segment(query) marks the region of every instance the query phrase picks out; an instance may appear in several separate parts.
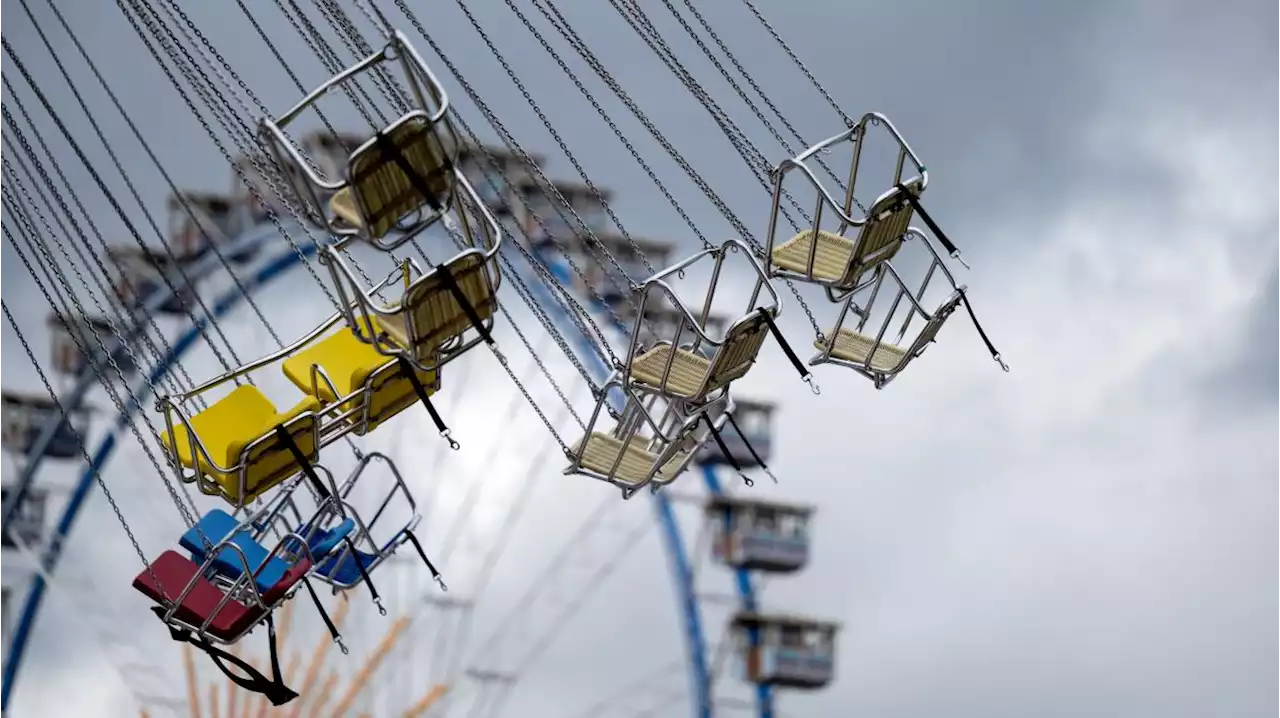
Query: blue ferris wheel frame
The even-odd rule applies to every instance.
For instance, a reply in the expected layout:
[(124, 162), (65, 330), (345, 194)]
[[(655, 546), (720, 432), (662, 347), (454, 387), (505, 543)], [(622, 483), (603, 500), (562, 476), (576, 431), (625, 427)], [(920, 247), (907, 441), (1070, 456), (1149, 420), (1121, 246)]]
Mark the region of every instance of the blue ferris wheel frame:
[[(205, 315), (193, 320), (149, 374), (147, 384), (135, 391), (107, 435), (103, 437), (72, 490), (68, 502), (40, 558), (43, 570), (34, 574), (13, 635), (3, 669), (3, 685), (0, 689), (0, 712), (7, 712), (30, 637), (39, 613), (47, 587), (43, 574), (52, 574), (97, 476), (115, 452), (117, 434), (127, 427), (154, 385), (165, 378), (188, 350), (197, 344), (210, 323), (226, 315), (250, 294), (277, 279), (316, 253), (316, 243), (305, 243), (267, 261), (238, 287), (219, 296)], [(664, 492), (651, 493), (676, 589), (688, 656), (694, 713), (697, 718), (711, 718), (714, 710), (706, 641), (689, 557), (671, 502)], [(28, 456), (22, 474), (3, 510), (4, 529), (34, 482), (47, 445), (61, 420), (52, 416)], [(752, 612), (757, 606), (750, 572), (734, 568), (736, 587), (741, 608)], [(275, 234), (257, 226), (230, 243), (232, 254), (268, 242)], [(602, 378), (611, 370), (595, 352), (590, 338), (575, 330), (573, 341)], [(97, 380), (89, 362), (69, 397), (69, 409), (74, 409)], [(756, 705), (759, 718), (773, 718), (772, 691), (768, 685), (756, 685)], [(564, 262), (549, 259), (540, 252), (536, 255), (566, 287), (572, 286), (572, 276)], [(723, 494), (715, 469), (705, 463), (700, 469), (709, 495)], [(192, 284), (217, 271), (218, 265), (207, 256), (190, 279)], [(544, 304), (559, 325), (573, 327), (564, 309), (550, 300)], [(167, 285), (146, 301), (146, 312), (173, 298)], [(547, 300), (548, 292), (539, 282), (529, 284)], [(145, 329), (139, 324), (123, 341), (131, 341)], [(614, 328), (626, 333), (626, 326)]]

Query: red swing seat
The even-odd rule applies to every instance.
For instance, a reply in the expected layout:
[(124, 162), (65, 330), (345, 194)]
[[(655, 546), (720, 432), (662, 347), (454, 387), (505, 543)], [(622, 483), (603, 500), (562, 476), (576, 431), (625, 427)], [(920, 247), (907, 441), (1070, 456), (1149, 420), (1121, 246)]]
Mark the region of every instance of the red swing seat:
[(184, 599), (172, 618), (197, 630), (217, 610), (204, 634), (223, 643), (233, 643), (259, 622), (311, 569), (311, 560), (305, 557), (298, 560), (275, 585), (260, 595), (266, 609), (256, 603), (246, 604), (233, 599), (216, 610), (226, 594), (201, 574), (201, 566), (175, 551), (169, 550), (163, 553), (150, 566), (135, 577), (132, 586), (162, 606), (167, 606), (179, 597), (194, 578), (197, 582)]

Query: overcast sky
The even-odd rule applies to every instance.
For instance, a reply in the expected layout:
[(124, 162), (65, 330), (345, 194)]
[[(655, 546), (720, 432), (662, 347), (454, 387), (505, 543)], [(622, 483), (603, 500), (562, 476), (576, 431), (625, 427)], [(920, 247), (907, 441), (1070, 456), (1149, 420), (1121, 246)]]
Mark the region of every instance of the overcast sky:
[[(959, 274), (1012, 373), (999, 372), (961, 312), (926, 355), (885, 391), (838, 367), (816, 371), (823, 395), (812, 397), (771, 343), (739, 393), (778, 400), (776, 487), (759, 481), (752, 493), (817, 504), (813, 561), (805, 573), (769, 582), (763, 606), (840, 620), (837, 679), (826, 691), (778, 696), (784, 716), (1271, 716), (1276, 712), (1277, 148), (1276, 4), (1258, 0), (908, 3), (758, 0), (760, 8), (850, 115), (877, 109), (890, 117), (931, 169), (927, 205), (974, 267)], [(611, 490), (580, 477), (561, 477), (558, 455), (530, 473), (529, 465), (547, 433), (482, 348), (447, 375), (443, 402), (465, 447), (440, 465), (426, 416), (407, 417), (369, 442), (394, 452), (419, 494), (433, 497), (427, 543), (439, 547), (469, 486), (484, 481), (483, 498), (446, 567), (461, 597), (522, 484), (539, 481), (478, 609), (474, 639), (484, 638), (510, 612), (546, 561)], [(604, 716), (688, 715), (688, 703), (663, 701), (686, 689), (681, 628), (658, 531), (650, 529), (526, 673), (507, 706), (509, 715), (566, 717), (648, 673), (658, 673)], [(152, 657), (181, 695), (176, 649), (127, 583), (141, 566), (97, 491), (63, 560), (68, 583), (47, 600), (11, 715), (136, 715), (138, 709), (79, 619), (126, 634), (130, 649)], [(681, 218), (504, 2), (466, 2), (595, 182), (617, 191), (617, 212), (632, 233), (698, 247)], [(768, 198), (712, 121), (606, 2), (557, 2), (626, 91), (761, 238)], [(59, 3), (79, 37), (179, 185), (223, 191), (230, 180), (225, 162), (113, 3)], [(523, 145), (546, 154), (549, 174), (576, 180), (572, 167), (454, 3), (411, 3), (429, 31)], [(739, 2), (697, 5), (773, 101), (810, 142), (841, 130), (840, 120)], [(293, 105), (299, 93), (234, 4), (186, 2), (183, 8), (273, 113)], [(713, 242), (731, 235), (728, 224), (526, 0), (514, 0), (554, 44)], [(167, 187), (41, 0), (27, 0), (157, 218)], [(135, 222), (142, 218), (17, 2), (6, 37)], [(173, 543), (181, 524), (140, 448), (128, 446), (105, 476), (151, 557)], [(677, 53), (773, 162), (786, 156), (658, 2), (645, 5)], [(9, 61), (4, 72), (106, 236), (133, 241)], [(302, 271), (262, 292), (258, 303), (286, 338), (327, 313), (324, 295)], [(419, 661), (446, 621), (429, 613), (393, 657), (408, 666), (364, 709), (391, 716), (424, 690)], [(4, 299), (43, 361), (46, 305), (8, 242), (3, 253)], [(253, 13), (308, 86), (327, 73), (274, 5), (252, 3)], [(347, 626), (353, 656), (328, 662), (349, 677), (389, 624), (359, 594)], [(648, 500), (612, 506), (589, 564), (654, 516)], [(275, 348), (252, 312), (242, 308), (223, 325), (244, 357)], [(430, 585), (416, 566), (411, 579), (382, 578), (393, 615), (417, 602)], [(7, 323), (3, 353), (6, 389), (36, 377)], [(417, 46), (451, 90), (467, 123), (496, 137), (423, 40)], [(810, 326), (788, 292), (783, 327), (804, 355)], [(701, 590), (729, 592), (724, 571), (698, 557)], [(299, 620), (290, 643), (305, 655), (322, 633), (316, 621)], [(705, 607), (703, 629), (714, 642), (728, 617), (725, 607)], [(500, 339), (519, 374), (528, 354), (506, 327)], [(193, 376), (220, 369), (203, 348), (186, 363)], [(731, 662), (717, 694), (747, 697)], [(680, 508), (688, 551), (695, 551), (696, 508)], [(817, 292), (804, 292), (826, 324), (834, 313)], [(540, 383), (534, 396), (554, 415), (559, 399)], [(383, 8), (411, 38), (419, 37), (393, 4)], [(529, 608), (526, 631), (535, 638), (546, 615)], [(516, 636), (502, 655), (514, 662), (529, 641)], [(509, 434), (489, 440), (496, 417), (511, 417)], [(582, 567), (565, 596), (591, 584)], [(338, 121), (358, 130), (358, 115), (337, 111)], [(567, 387), (568, 362), (548, 358)], [(676, 488), (700, 496), (694, 474)], [(587, 414), (591, 401), (578, 392), (574, 408)]]

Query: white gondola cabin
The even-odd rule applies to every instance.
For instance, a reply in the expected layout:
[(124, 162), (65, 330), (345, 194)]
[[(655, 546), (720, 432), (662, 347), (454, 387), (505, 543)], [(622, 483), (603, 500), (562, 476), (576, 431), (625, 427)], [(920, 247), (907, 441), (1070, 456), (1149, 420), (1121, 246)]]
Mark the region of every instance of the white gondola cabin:
[(749, 682), (778, 687), (805, 689), (822, 688), (830, 683), (835, 673), (835, 641), (839, 628), (837, 623), (789, 615), (742, 612), (733, 617), (732, 626), (738, 651), (743, 661), (745, 676)]
[(50, 332), (52, 366), (58, 374), (68, 377), (77, 377), (91, 366), (85, 351), (95, 358), (91, 369), (107, 379), (115, 379), (115, 373), (109, 362), (104, 359), (98, 344), (98, 338), (109, 352), (126, 379), (132, 376), (138, 369), (109, 322), (102, 318), (80, 316), (66, 317), (71, 329), (55, 314), (51, 314), (46, 321)]
[[(772, 419), (775, 407), (772, 403), (735, 398), (731, 424), (726, 421), (726, 428), (719, 433), (732, 459), (741, 469), (754, 468), (771, 459), (772, 433)], [(733, 465), (715, 441), (707, 443), (697, 457), (698, 462), (714, 465)]]
[[(22, 504), (18, 506), (10, 524), (9, 530), (3, 533), (0, 542), (4, 548), (17, 548), (19, 543), (23, 546), (39, 546), (45, 531), (45, 511), (48, 494), (45, 489), (33, 486), (27, 489)], [(10, 495), (10, 488), (6, 486), (0, 489), (0, 503), (7, 503)]]
[(209, 250), (211, 241), (228, 261), (240, 263), (250, 261), (256, 253), (257, 246), (244, 247), (230, 253), (225, 249), (239, 233), (238, 214), (232, 197), (220, 193), (185, 191), (178, 195), (171, 194), (167, 200), (169, 241), (176, 254), (193, 258), (202, 256)]
[[(927, 169), (888, 119), (877, 113), (869, 113), (851, 128), (808, 149), (796, 157), (785, 160), (773, 170), (774, 193), (766, 246), (767, 269), (770, 277), (785, 278), (822, 285), (833, 302), (866, 287), (866, 274), (897, 253), (912, 216), (914, 206), (907, 196), (908, 191), (917, 197), (928, 187)], [(869, 127), (883, 126), (898, 146), (897, 159), (893, 179), (864, 213), (855, 208), (854, 191)], [(780, 243), (777, 233), (787, 211), (783, 204), (791, 189), (803, 187), (787, 183), (787, 179), (798, 174), (817, 195), (810, 227), (804, 228), (787, 241)], [(837, 200), (819, 179), (812, 164), (832, 149), (852, 142), (852, 156), (844, 196)], [(909, 177), (902, 176), (909, 161), (914, 174)], [(824, 226), (824, 218), (830, 219), (829, 227)]]
[(752, 500), (717, 495), (705, 505), (705, 514), (713, 529), (713, 556), (729, 567), (778, 573), (796, 572), (807, 564), (810, 553), (810, 539), (809, 524), (814, 507), (761, 500)]
[(46, 396), (6, 391), (0, 393), (0, 411), (2, 418), (3, 437), (0, 441), (6, 451), (16, 455), (26, 456), (30, 453), (45, 427), (51, 423), (56, 425), (52, 438), (44, 450), (44, 456), (57, 459), (66, 459), (80, 456), (82, 440), (87, 430), (90, 412), (86, 407), (68, 410), (69, 416), (64, 419), (57, 405)]
[[(305, 216), (339, 237), (358, 238), (387, 252), (410, 240), (445, 216), (452, 204), (460, 173), (456, 169), (458, 142), (448, 122), (449, 100), (443, 87), (403, 34), (392, 30), (386, 46), (326, 81), (278, 118), (262, 118), (259, 125), (262, 138), (290, 182), (294, 200), (300, 202)], [(336, 174), (325, 174), (322, 168), (314, 167), (284, 132), (296, 119), (334, 89), (349, 88), (356, 78), (389, 62), (399, 66), (416, 106), (352, 150)]]
[[(238, 509), (301, 471), (312, 478), (321, 448), (351, 433), (364, 435), (419, 401), (426, 401), (440, 387), (438, 371), (417, 371), (394, 357), (381, 355), (370, 345), (356, 337), (339, 312), (293, 344), (177, 396), (163, 396), (157, 401), (166, 422), (160, 438), (182, 481), (195, 484), (203, 493), (219, 496)], [(207, 396), (217, 388), (274, 363), (303, 394), (293, 406), (282, 411), (252, 384), (243, 383), (218, 399)], [(191, 411), (196, 396), (202, 396), (209, 402), (206, 409)]]
[[(503, 148), (486, 146), (479, 148), (468, 143), (461, 146), (458, 152), (458, 167), (481, 199), (497, 217), (504, 218), (516, 215), (518, 205), (523, 213), (523, 208), (515, 198), (516, 188), (531, 181), (531, 167), (520, 155)], [(539, 165), (546, 159), (542, 154), (528, 153), (529, 160)]]
[[(163, 292), (167, 295), (158, 308), (159, 313), (181, 316), (186, 314), (196, 303), (196, 289), (186, 281), (185, 272), (178, 271), (178, 265), (186, 266), (197, 257), (191, 254), (178, 252), (178, 248), (173, 247), (173, 255), (162, 249), (145, 249), (135, 246), (116, 245), (108, 248), (108, 253), (120, 265), (122, 272), (116, 283), (115, 290), (122, 302), (129, 306), (144, 307), (155, 293)], [(169, 292), (170, 284), (177, 292)]]

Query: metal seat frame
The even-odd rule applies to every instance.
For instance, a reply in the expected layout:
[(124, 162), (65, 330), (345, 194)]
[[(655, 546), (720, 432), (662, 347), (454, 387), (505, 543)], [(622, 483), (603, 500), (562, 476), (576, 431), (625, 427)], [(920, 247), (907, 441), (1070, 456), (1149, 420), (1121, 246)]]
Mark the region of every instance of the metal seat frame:
[[(861, 228), (871, 220), (869, 216), (854, 217), (854, 195), (862, 149), (870, 127), (883, 126), (899, 147), (893, 184), (881, 199), (897, 192), (896, 185), (918, 183), (916, 191), (922, 194), (928, 185), (928, 170), (893, 124), (882, 113), (870, 112), (849, 128), (810, 147), (796, 157), (785, 159), (771, 171), (773, 182), (773, 194), (769, 224), (764, 253), (765, 269), (770, 278), (783, 278), (823, 285), (831, 302), (839, 302), (849, 295), (860, 292), (869, 285), (859, 279), (876, 264), (871, 264), (857, 277), (833, 284), (814, 278), (814, 265), (818, 242), (812, 242), (806, 272), (797, 272), (774, 266), (772, 256), (775, 246), (785, 179), (791, 172), (799, 172), (816, 191), (817, 197), (811, 232), (821, 227), (824, 209), (830, 209), (839, 221), (838, 233), (842, 236), (851, 228)], [(843, 201), (836, 200), (806, 162), (819, 153), (829, 153), (831, 148), (846, 142), (852, 142), (854, 147)], [(918, 173), (904, 180), (902, 174), (909, 159)], [(860, 256), (856, 247), (852, 256)]]
[[(303, 203), (307, 217), (343, 241), (359, 238), (384, 251), (391, 251), (408, 241), (446, 215), (453, 197), (443, 197), (439, 209), (426, 213), (421, 210), (413, 215), (416, 219), (398, 224), (399, 236), (390, 241), (364, 235), (364, 228), (353, 226), (333, 216), (322, 199), (351, 186), (349, 172), (351, 161), (362, 154), (376, 148), (377, 138), (369, 140), (354, 151), (348, 164), (348, 176), (335, 181), (322, 177), (285, 134), (285, 128), (328, 93), (385, 62), (396, 62), (400, 65), (410, 90), (418, 106), (390, 124), (393, 128), (418, 117), (424, 119), (431, 132), (435, 132), (444, 149), (453, 183), (450, 189), (451, 196), (462, 174), (454, 167), (459, 143), (451, 125), (445, 120), (450, 108), (449, 95), (421, 56), (400, 31), (391, 29), (384, 47), (326, 81), (278, 118), (262, 118), (259, 123), (259, 133), (280, 167), (287, 169), (284, 174)], [(356, 200), (362, 215), (368, 216), (357, 192)]]

